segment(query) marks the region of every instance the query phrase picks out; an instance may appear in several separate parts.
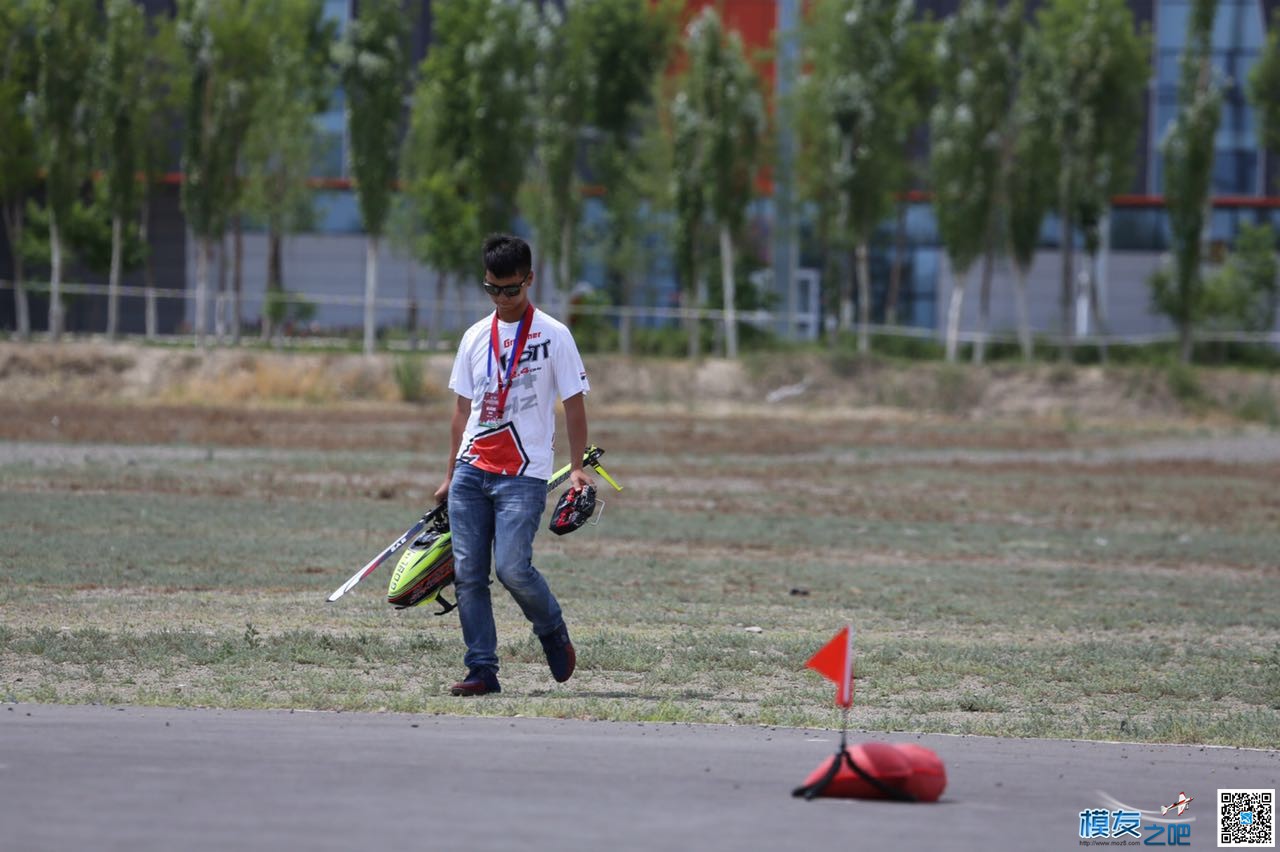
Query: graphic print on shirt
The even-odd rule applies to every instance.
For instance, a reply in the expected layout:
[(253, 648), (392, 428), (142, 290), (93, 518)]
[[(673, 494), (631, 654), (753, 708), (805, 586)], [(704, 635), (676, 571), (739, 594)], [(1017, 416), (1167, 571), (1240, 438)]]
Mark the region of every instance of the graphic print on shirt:
[(459, 456), (459, 461), (472, 465), (479, 469), (504, 475), (524, 475), (529, 463), (529, 458), (512, 423), (507, 422), (494, 429), (479, 433), (468, 443)]
[[(501, 322), (498, 327), (499, 344), (493, 345), (493, 315), (478, 321), (462, 337), (449, 383), (450, 389), (473, 402), (457, 460), (485, 471), (547, 479), (553, 471), (556, 401), (589, 391), (584, 365), (571, 334), (565, 325), (537, 310), (523, 349), (512, 366), (520, 324)], [(485, 395), (496, 395), (499, 390), (505, 390), (500, 411), (485, 408)]]

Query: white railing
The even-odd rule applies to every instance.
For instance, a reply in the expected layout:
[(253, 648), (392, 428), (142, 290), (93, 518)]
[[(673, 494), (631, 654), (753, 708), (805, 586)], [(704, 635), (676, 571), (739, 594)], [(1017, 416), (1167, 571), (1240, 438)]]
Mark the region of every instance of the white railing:
[[(726, 311), (716, 308), (702, 308), (575, 304), (570, 307), (574, 314), (619, 319), (626, 317), (642, 320), (675, 321), (674, 325), (691, 319), (723, 322)], [(1140, 346), (1178, 341), (1177, 332), (1091, 334), (1066, 338), (1059, 331), (1032, 328), (1032, 334), (1037, 343), (1054, 346), (1067, 342), (1075, 346)], [(819, 317), (811, 312), (797, 312), (792, 317), (783, 312), (766, 310), (740, 311), (735, 312), (738, 321), (767, 329), (790, 328), (817, 328)], [(1280, 348), (1280, 329), (1267, 332), (1216, 330), (1196, 330), (1193, 336), (1196, 342), (1228, 342), (1270, 344)], [(281, 301), (345, 307), (362, 307), (365, 303), (363, 295), (313, 294), (291, 290), (279, 295)], [(940, 329), (895, 325), (874, 324), (867, 327), (871, 335), (942, 341), (945, 333)], [(343, 330), (355, 330), (356, 326), (336, 327), (312, 326), (304, 336), (284, 338), (285, 345), (323, 346), (346, 339), (339, 335)], [(195, 291), (185, 289), (120, 286), (117, 291), (121, 297), (195, 300)], [(959, 330), (957, 337), (962, 343), (1018, 343), (1017, 330), (1003, 329), (992, 331)], [(406, 312), (412, 307), (423, 308), (424, 300), (413, 300), (403, 297), (380, 297), (373, 302), (377, 310)], [(108, 285), (71, 282), (61, 284), (62, 293), (106, 296), (109, 292)], [(265, 301), (265, 295), (259, 292), (240, 294), (241, 306), (257, 306)], [(219, 306), (229, 303), (235, 295), (225, 291), (210, 291), (205, 297)], [(48, 282), (36, 281), (25, 284), (28, 294), (48, 294)], [(182, 340), (195, 338), (193, 331), (160, 336), (165, 339)], [(9, 294), (15, 289), (12, 281), (0, 279), (0, 293)], [(444, 330), (457, 333), (463, 326), (453, 326)], [(216, 337), (212, 329), (207, 329), (206, 336)], [(420, 333), (425, 330), (425, 323), (420, 323)]]

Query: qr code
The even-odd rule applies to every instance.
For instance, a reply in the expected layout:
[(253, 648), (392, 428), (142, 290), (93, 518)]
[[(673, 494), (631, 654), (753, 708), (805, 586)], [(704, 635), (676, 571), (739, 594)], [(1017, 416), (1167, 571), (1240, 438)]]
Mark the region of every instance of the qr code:
[(1274, 814), (1275, 790), (1219, 789), (1218, 794), (1218, 847), (1265, 848), (1275, 848), (1276, 844)]

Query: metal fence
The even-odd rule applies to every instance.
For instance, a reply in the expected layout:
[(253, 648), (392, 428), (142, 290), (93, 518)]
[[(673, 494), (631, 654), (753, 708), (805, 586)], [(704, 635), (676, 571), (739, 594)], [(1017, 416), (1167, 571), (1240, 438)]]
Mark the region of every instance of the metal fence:
[[(616, 324), (624, 318), (649, 326), (680, 328), (691, 320), (723, 323), (727, 314), (723, 309), (707, 308), (573, 304), (570, 309), (574, 316), (597, 316)], [(787, 340), (817, 339), (817, 329), (831, 330), (833, 319), (812, 311), (737, 310), (736, 322), (772, 332)], [(1136, 334), (1094, 334), (1066, 337), (1057, 329), (1031, 328), (1036, 343), (1049, 346), (1143, 346), (1177, 342), (1177, 331)], [(358, 326), (327, 327), (313, 324), (282, 336), (278, 341), (285, 347), (313, 348), (346, 344), (361, 330)], [(1200, 329), (1193, 334), (1194, 342), (1265, 344), (1280, 349), (1280, 328), (1266, 333), (1227, 329)], [(871, 323), (866, 329), (873, 336), (943, 342), (945, 329)], [(364, 296), (290, 291), (281, 296), (282, 301), (357, 308), (365, 305)], [(226, 317), (234, 294), (211, 290), (205, 297), (214, 304), (209, 315), (215, 322), (205, 333), (216, 345), (230, 341), (226, 322), (216, 322), (217, 317)], [(120, 286), (117, 290), (119, 297), (195, 301), (195, 290)], [(1001, 328), (984, 332), (962, 328), (957, 336), (960, 343), (1017, 344), (1017, 330)], [(423, 301), (399, 297), (375, 298), (374, 309), (406, 314), (423, 306)], [(73, 282), (61, 284), (63, 294), (108, 297), (108, 285)], [(169, 341), (195, 341), (198, 336), (185, 326), (153, 337)], [(265, 299), (262, 293), (241, 295), (241, 309), (260, 308)], [(476, 319), (470, 313), (459, 322), (441, 324), (441, 331), (457, 333)], [(29, 295), (48, 296), (49, 288), (47, 281), (25, 283)], [(378, 347), (392, 350), (408, 348), (407, 341), (382, 337)], [(13, 299), (14, 282), (0, 279), (0, 298)], [(70, 335), (100, 335), (104, 329), (68, 329)], [(405, 332), (408, 323), (381, 326), (383, 331)], [(120, 333), (122, 338), (137, 338), (143, 335)], [(245, 324), (254, 328), (258, 323), (256, 316)], [(0, 332), (15, 332), (15, 328), (0, 328)]]

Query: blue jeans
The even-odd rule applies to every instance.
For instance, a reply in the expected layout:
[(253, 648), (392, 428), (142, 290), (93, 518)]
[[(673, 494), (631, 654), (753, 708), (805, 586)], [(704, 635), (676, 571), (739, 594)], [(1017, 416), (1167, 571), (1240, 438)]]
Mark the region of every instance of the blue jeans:
[(453, 474), (447, 498), (452, 539), (457, 603), (466, 651), (464, 660), (468, 669), (483, 668), (498, 669), (497, 639), (490, 592), (491, 556), (498, 579), (515, 600), (539, 636), (556, 631), (563, 623), (560, 607), (540, 572), (532, 564), (532, 543), (546, 504), (547, 481), (531, 477), (494, 474), (459, 462)]

